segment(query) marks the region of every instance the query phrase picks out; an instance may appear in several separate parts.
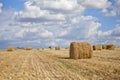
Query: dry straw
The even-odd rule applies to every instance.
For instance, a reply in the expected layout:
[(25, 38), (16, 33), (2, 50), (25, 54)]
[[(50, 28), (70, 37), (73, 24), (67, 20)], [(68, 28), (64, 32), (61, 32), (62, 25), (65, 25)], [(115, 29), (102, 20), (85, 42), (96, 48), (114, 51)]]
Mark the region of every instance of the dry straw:
[(92, 56), (92, 51), (93, 53), (92, 49), (91, 44), (90, 44), (87, 42), (72, 42), (70, 45), (70, 58), (73, 59), (85, 59), (93, 57)]
[(32, 47), (26, 47), (25, 50), (32, 50)]
[(60, 46), (56, 46), (55, 49), (56, 50), (60, 50)]
[(8, 46), (7, 51), (14, 51), (14, 47), (12, 46)]
[(101, 45), (93, 45), (93, 50), (101, 50), (102, 49)]
[(102, 49), (107, 49), (107, 45), (102, 45)]
[(108, 50), (114, 50), (115, 49), (115, 45), (113, 44), (108, 44), (107, 47)]
[(106, 44), (102, 46), (103, 49), (112, 50), (116, 49), (115, 48), (115, 45), (113, 44)]

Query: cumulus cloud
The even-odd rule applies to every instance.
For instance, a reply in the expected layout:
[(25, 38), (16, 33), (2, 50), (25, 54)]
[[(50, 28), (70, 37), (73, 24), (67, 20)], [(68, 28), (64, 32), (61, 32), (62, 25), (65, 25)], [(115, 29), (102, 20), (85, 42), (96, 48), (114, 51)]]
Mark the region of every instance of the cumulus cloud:
[(32, 20), (36, 21), (40, 21), (41, 19), (41, 21), (52, 20), (65, 20), (65, 16), (64, 15), (59, 13), (60, 14), (50, 14), (50, 12), (46, 10), (41, 10), (39, 6), (33, 5), (31, 4), (33, 3), (29, 1), (25, 3), (25, 10), (24, 11), (16, 12), (15, 15), (18, 16), (19, 16), (20, 20), (24, 22), (26, 21), (30, 22), (28, 21), (34, 21)]
[(119, 37), (120, 39), (120, 24), (117, 24), (115, 29), (113, 29), (111, 35), (115, 37)]
[[(77, 0), (55, 0), (57, 1), (53, 0), (49, 1), (50, 0), (45, 0), (44, 3), (44, 8), (47, 9), (59, 12), (64, 12), (68, 13), (77, 12), (82, 13), (83, 12), (85, 8), (77, 3)], [(51, 4), (50, 5), (50, 3), (51, 3)], [(62, 6), (61, 7), (61, 5), (62, 5)]]
[[(79, 6), (78, 5), (76, 1), (76, 0), (75, 1), (71, 0), (65, 0), (67, 1), (61, 0), (55, 0), (57, 1), (52, 0), (50, 1), (46, 0), (45, 2), (44, 0), (44, 7), (47, 8), (57, 10), (66, 10), (64, 11), (68, 10), (66, 11), (73, 10), (77, 7), (75, 6)], [(51, 3), (51, 4), (50, 5), (50, 3)], [(61, 7), (61, 5), (62, 5), (62, 6)]]
[(1, 2), (0, 4), (0, 13), (2, 13), (2, 8), (3, 4)]
[(115, 5), (113, 9), (113, 11), (115, 11), (117, 15), (120, 15), (120, 0), (114, 0), (116, 1)]
[(120, 20), (117, 20), (115, 21), (120, 23)]
[(72, 26), (67, 36), (66, 37), (69, 35), (70, 38), (72, 39), (76, 38), (80, 40), (80, 39), (84, 39), (85, 38), (86, 39), (92, 37), (96, 34), (98, 29), (101, 25), (97, 20), (97, 19), (91, 16), (79, 16), (81, 17), (76, 17), (71, 20), (72, 24), (70, 25)]
[[(15, 44), (16, 42), (16, 45), (22, 43), (20, 44), (25, 44), (27, 41), (28, 45), (30, 42), (36, 41), (36, 43), (39, 42), (40, 39), (48, 39), (53, 36), (52, 32), (49, 31), (43, 28), (42, 27), (44, 26), (39, 27), (38, 25), (40, 24), (35, 24), (28, 22), (23, 22), (25, 23), (20, 22), (16, 22), (14, 19), (14, 16), (11, 15), (13, 15), (15, 11), (11, 10), (7, 10), (9, 11), (4, 11), (3, 14), (0, 15), (0, 25), (1, 23), (0, 32), (1, 30), (0, 39), (1, 37), (0, 42), (6, 41), (9, 45), (13, 43)], [(7, 17), (4, 17), (5, 16)]]
[[(100, 43), (101, 41), (101, 44), (111, 43), (115, 43), (117, 45), (120, 44), (119, 40), (120, 42), (120, 24), (118, 24), (115, 26), (116, 27), (110, 30), (106, 31), (102, 32), (104, 31), (99, 31), (96, 36), (97, 40), (96, 38), (97, 42), (95, 43)], [(120, 45), (119, 45), (119, 46), (120, 46)]]
[(107, 16), (113, 16), (120, 15), (120, 0), (115, 0), (115, 4), (110, 7), (107, 9), (103, 9), (102, 12)]
[(80, 3), (84, 6), (88, 8), (94, 8), (103, 9), (108, 8), (111, 4), (112, 3), (107, 0), (80, 0), (79, 3)]
[(108, 42), (109, 41), (111, 41), (111, 36), (114, 36), (114, 40), (115, 39), (119, 40), (119, 25), (113, 30), (108, 31), (104, 32), (98, 29), (102, 26), (100, 25), (102, 25), (96, 17), (90, 16), (85, 16), (81, 14), (87, 9), (89, 8), (100, 9), (104, 11), (102, 12), (107, 12), (107, 8), (112, 4), (107, 0), (29, 0), (24, 3), (25, 8), (23, 9), (25, 10), (17, 11), (12, 10), (4, 11), (0, 16), (0, 25), (1, 23), (0, 32), (1, 30), (0, 38), (0, 43), (4, 41), (8, 43), (6, 45), (24, 46), (30, 45), (34, 47), (44, 47), (60, 45), (63, 47), (67, 47), (71, 41), (88, 41), (94, 43), (102, 43), (104, 39), (109, 38)]
[(78, 0), (78, 3), (83, 6), (83, 7), (87, 9), (88, 8), (90, 8), (101, 9), (102, 11), (103, 14), (104, 12), (105, 16), (113, 16), (120, 15), (120, 0), (115, 0), (115, 3), (113, 3), (108, 0)]
[(105, 15), (106, 16), (116, 16), (116, 12), (113, 10), (110, 11), (106, 9), (103, 9), (102, 11)]

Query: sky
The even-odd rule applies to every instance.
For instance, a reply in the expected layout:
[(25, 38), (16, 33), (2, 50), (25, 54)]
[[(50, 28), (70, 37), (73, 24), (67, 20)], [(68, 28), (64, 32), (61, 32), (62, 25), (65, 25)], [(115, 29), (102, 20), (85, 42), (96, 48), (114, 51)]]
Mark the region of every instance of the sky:
[(75, 41), (84, 42), (88, 42), (94, 45), (95, 44), (102, 44), (100, 45), (114, 43), (115, 45), (120, 46), (120, 0), (0, 0), (0, 48), (3, 49), (11, 45), (17, 47), (24, 47), (31, 46), (35, 48), (40, 47), (46, 47), (50, 46), (55, 47), (56, 45), (60, 45), (62, 47), (69, 47), (70, 43), (71, 42)]

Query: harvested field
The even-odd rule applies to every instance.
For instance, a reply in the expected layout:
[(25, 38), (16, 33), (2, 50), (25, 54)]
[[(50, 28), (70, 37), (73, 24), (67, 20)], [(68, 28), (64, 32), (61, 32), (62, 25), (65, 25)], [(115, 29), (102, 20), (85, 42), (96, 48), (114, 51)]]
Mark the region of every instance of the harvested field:
[(53, 50), (47, 49), (43, 50), (33, 49), (29, 51), (23, 50), (18, 49), (11, 52), (0, 50), (0, 80), (120, 80), (120, 48), (118, 48), (114, 50), (109, 50), (93, 51), (93, 57), (90, 59), (80, 59), (76, 60), (72, 59), (69, 59), (69, 50), (67, 49), (63, 49), (59, 50), (51, 49)]

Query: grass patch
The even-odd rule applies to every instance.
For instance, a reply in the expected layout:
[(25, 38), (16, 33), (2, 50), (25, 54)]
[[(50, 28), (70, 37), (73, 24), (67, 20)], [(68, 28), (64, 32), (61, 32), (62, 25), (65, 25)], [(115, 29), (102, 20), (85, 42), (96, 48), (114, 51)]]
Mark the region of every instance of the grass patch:
[(113, 72), (115, 74), (120, 74), (120, 69), (114, 69)]
[(84, 68), (86, 69), (81, 69), (80, 71), (83, 75), (84, 76), (93, 76), (94, 73), (88, 69)]
[(76, 72), (80, 70), (74, 67), (74, 66), (63, 61), (59, 60), (59, 62), (61, 62), (63, 66), (72, 71), (76, 73)]

